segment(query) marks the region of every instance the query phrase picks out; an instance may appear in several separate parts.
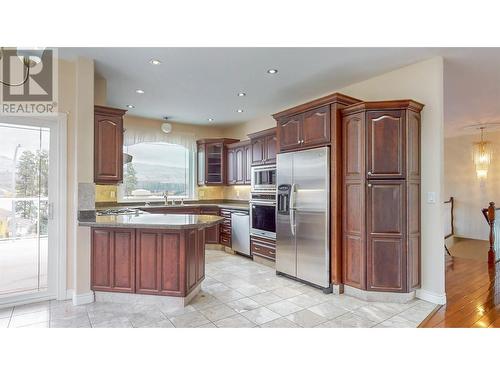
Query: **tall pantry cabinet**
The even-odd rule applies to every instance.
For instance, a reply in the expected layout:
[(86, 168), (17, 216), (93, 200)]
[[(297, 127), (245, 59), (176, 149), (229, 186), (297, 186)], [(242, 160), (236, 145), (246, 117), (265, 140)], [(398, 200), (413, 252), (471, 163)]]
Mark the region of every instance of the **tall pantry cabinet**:
[(402, 101), (364, 102), (347, 107), (342, 110), (343, 144), (343, 255), (342, 279), (344, 284), (369, 291), (398, 292), (409, 292), (420, 286), (420, 115), (423, 105), (411, 100)]

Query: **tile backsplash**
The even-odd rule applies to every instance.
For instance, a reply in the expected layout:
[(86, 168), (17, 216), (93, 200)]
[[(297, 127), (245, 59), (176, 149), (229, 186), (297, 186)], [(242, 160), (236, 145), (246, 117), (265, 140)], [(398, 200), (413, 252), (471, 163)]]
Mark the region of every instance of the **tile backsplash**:
[[(237, 200), (250, 200), (250, 186), (223, 186), (225, 187), (212, 186), (208, 187), (196, 187), (196, 191), (197, 199), (202, 200), (226, 199)], [(117, 187), (113, 185), (95, 185), (95, 202), (117, 202)]]
[(117, 187), (114, 185), (96, 185), (95, 188), (95, 201), (98, 202), (116, 202), (117, 200)]

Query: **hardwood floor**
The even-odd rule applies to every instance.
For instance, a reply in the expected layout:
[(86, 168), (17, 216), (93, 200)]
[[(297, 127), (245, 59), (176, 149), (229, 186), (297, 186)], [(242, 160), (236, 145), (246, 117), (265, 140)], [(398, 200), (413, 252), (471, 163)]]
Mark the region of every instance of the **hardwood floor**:
[(447, 304), (440, 307), (423, 322), (419, 327), (430, 328), (458, 327), (465, 328), (473, 327), (475, 328), (500, 327), (500, 263), (488, 268), (488, 263), (483, 261), (446, 256), (446, 284)]

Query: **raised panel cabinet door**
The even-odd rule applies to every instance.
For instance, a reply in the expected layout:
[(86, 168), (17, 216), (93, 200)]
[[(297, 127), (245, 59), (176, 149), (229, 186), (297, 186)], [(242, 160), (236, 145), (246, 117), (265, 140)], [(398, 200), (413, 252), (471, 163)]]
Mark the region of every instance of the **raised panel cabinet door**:
[(344, 130), (343, 135), (343, 158), (344, 162), (343, 171), (345, 179), (354, 179), (359, 180), (365, 178), (365, 138), (364, 115), (362, 112), (344, 117), (342, 121), (342, 126)]
[(160, 290), (161, 275), (160, 248), (161, 244), (158, 232), (144, 229), (145, 230), (137, 230), (136, 237), (136, 292), (144, 294), (158, 294)]
[(365, 204), (364, 206), (365, 193), (364, 182), (360, 181), (347, 181), (344, 187), (344, 203), (343, 226), (344, 230), (342, 252), (342, 275), (343, 283), (350, 286), (362, 289), (366, 288), (365, 268), (366, 264), (365, 239)]
[(110, 291), (112, 288), (112, 259), (113, 239), (113, 232), (110, 230), (96, 228), (91, 230), (91, 238), (92, 242), (91, 251), (91, 286), (92, 290), (101, 291)]
[(367, 190), (367, 290), (382, 291), (403, 292), (407, 291), (406, 272), (406, 248), (405, 244), (406, 232), (406, 181), (397, 181), (386, 180), (382, 181), (368, 181)]
[(301, 140), (302, 146), (306, 147), (326, 144), (330, 143), (330, 106), (328, 105), (304, 113)]
[[(198, 229), (197, 240), (198, 238), (197, 249), (197, 272), (196, 270), (197, 278), (198, 282), (204, 278), (205, 276), (205, 243), (207, 243), (206, 239), (205, 238), (206, 233), (207, 233), (205, 229)], [(217, 228), (218, 230), (218, 225)]]
[(407, 130), (408, 128), (407, 137), (407, 175), (409, 179), (420, 179), (420, 137), (420, 127), (421, 129), (420, 120), (420, 113), (409, 110), (407, 112)]
[(242, 148), (239, 148), (235, 149), (235, 159), (234, 163), (235, 167), (235, 183), (238, 184), (244, 184), (245, 167), (245, 160), (244, 149)]
[(206, 177), (205, 172), (206, 168), (205, 149), (205, 145), (198, 145), (197, 150), (197, 181), (198, 185), (204, 185), (206, 182)]
[(113, 231), (114, 237), (112, 259), (112, 267), (113, 271), (112, 284), (113, 291), (135, 293), (135, 230), (126, 230), (118, 229)]
[(280, 119), (278, 122), (278, 128), (279, 150), (281, 151), (299, 148), (301, 147), (301, 129), (303, 121), (302, 114)]
[(379, 178), (404, 178), (406, 168), (405, 163), (406, 147), (405, 122), (404, 111), (368, 111), (366, 120), (368, 144), (367, 151), (367, 172), (368, 178), (378, 179)]
[(196, 256), (198, 255), (197, 246), (198, 246), (197, 229), (191, 229), (187, 230), (186, 229), (185, 248), (184, 250), (186, 259), (186, 273), (187, 291), (191, 290), (196, 284), (198, 280), (197, 277), (197, 270), (198, 266)]
[(277, 137), (275, 134), (271, 135), (270, 135), (265, 138), (265, 163), (268, 164), (275, 164), (276, 162), (276, 157), (277, 149), (276, 151), (277, 141)]
[(121, 116), (114, 116), (95, 114), (94, 119), (94, 179), (96, 183), (102, 183), (107, 184), (121, 182), (123, 173), (123, 125)]
[(251, 175), (252, 155), (252, 149), (251, 145), (248, 145), (244, 147), (244, 166), (245, 164), (244, 183), (246, 185), (250, 185), (251, 183)]
[(227, 152), (227, 184), (232, 185), (236, 184), (236, 167), (237, 169), (235, 154), (235, 150), (230, 148)]
[[(210, 244), (218, 244), (219, 242), (219, 237), (220, 231), (219, 224), (206, 228), (205, 233), (205, 243)], [(216, 208), (202, 208), (201, 210), (201, 214), (204, 215), (211, 215), (218, 216), (220, 211)]]
[(261, 137), (262, 138), (256, 138), (251, 140), (251, 161), (252, 165), (259, 165), (264, 163), (265, 161), (265, 138)]

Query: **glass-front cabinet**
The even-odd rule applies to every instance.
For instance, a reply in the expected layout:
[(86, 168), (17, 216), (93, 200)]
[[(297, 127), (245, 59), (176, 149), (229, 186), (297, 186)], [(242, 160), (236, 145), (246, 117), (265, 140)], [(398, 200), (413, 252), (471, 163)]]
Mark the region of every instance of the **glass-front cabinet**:
[(197, 175), (198, 185), (202, 186), (219, 185), (224, 185), (227, 183), (226, 178), (227, 151), (226, 146), (231, 143), (239, 141), (237, 139), (220, 138), (218, 139), (202, 139), (197, 141)]

